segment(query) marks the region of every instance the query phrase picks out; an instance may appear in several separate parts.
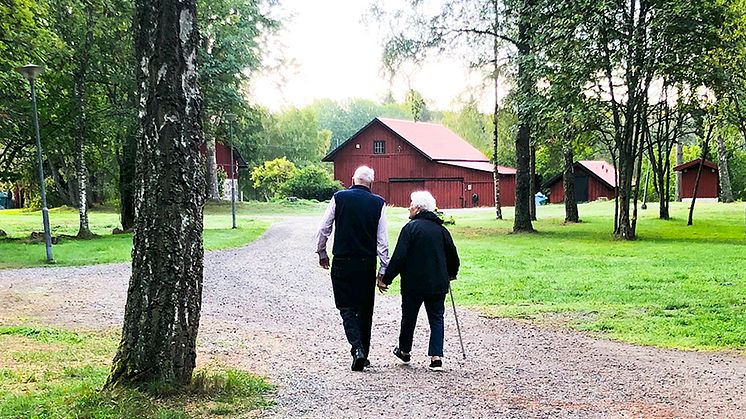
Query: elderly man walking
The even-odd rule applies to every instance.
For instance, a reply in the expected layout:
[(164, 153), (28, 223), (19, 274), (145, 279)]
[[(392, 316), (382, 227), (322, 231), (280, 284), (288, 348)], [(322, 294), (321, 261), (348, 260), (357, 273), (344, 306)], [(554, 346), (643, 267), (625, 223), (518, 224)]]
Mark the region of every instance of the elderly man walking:
[[(334, 225), (334, 236), (332, 252), (331, 278), (336, 306), (340, 313), (347, 338), (351, 346), (352, 371), (362, 371), (369, 363), (368, 358), (369, 352), (376, 283), (385, 273), (388, 262), (388, 243), (385, 214), (385, 202), (383, 198), (372, 193), (370, 188), (374, 178), (374, 171), (366, 166), (361, 166), (355, 171), (351, 188), (334, 193), (325, 213), (318, 233), (317, 250), (320, 266), (325, 269), (329, 269), (330, 263), (326, 248), (327, 242)], [(380, 261), (377, 278), (376, 274), (376, 255)]]

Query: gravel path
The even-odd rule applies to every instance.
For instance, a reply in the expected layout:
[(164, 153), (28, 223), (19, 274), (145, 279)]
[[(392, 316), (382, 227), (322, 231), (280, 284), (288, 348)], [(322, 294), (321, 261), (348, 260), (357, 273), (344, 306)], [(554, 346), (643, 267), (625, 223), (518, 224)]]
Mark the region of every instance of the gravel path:
[[(661, 350), (595, 339), (580, 333), (545, 329), (509, 320), (481, 318), (475, 311), (459, 310), (469, 361), (461, 361), (455, 325), (449, 308), (446, 315), (446, 373), (431, 373), (426, 368), (426, 319), (420, 316), (411, 366), (400, 366), (390, 352), (398, 336), (399, 300), (393, 296), (377, 296), (370, 367), (364, 374), (349, 371), (350, 358), (339, 316), (334, 308), (328, 272), (319, 269), (311, 245), (317, 218), (294, 218), (270, 228), (259, 240), (243, 248), (209, 253), (206, 257), (202, 322), (200, 332), (200, 362), (223, 363), (265, 374), (278, 385), (276, 406), (262, 414), (267, 417), (356, 418), (360, 417), (461, 418), (587, 417), (704, 418), (746, 418), (746, 358), (736, 355)], [(43, 323), (78, 328), (118, 328), (121, 322), (130, 265), (119, 264), (74, 268), (55, 268), (2, 271), (0, 279), (0, 323), (16, 322), (20, 319), (37, 319)]]

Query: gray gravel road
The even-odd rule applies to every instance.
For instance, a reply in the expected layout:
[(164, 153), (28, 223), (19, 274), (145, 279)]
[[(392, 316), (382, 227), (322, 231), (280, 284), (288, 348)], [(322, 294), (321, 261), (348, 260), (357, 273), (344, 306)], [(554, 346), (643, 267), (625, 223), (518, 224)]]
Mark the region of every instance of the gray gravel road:
[[(224, 364), (259, 372), (278, 385), (275, 406), (261, 414), (266, 417), (381, 418), (525, 418), (605, 417), (684, 418), (746, 418), (746, 358), (737, 355), (660, 350), (595, 339), (577, 332), (550, 330), (509, 320), (482, 318), (475, 312), (462, 309), (459, 313), (469, 359), (461, 361), (455, 326), (449, 308), (446, 320), (446, 372), (434, 373), (426, 370), (426, 319), (420, 317), (411, 366), (400, 366), (390, 352), (396, 341), (400, 309), (397, 296), (377, 296), (370, 367), (364, 374), (349, 371), (350, 355), (340, 320), (334, 308), (328, 272), (318, 268), (311, 244), (318, 218), (294, 218), (272, 226), (262, 238), (244, 248), (208, 253), (205, 262), (204, 300), (200, 338), (200, 363)], [(76, 328), (111, 328), (120, 326), (130, 265), (119, 264), (76, 268), (56, 268), (3, 271), (0, 281), (0, 323), (34, 318), (45, 323)]]

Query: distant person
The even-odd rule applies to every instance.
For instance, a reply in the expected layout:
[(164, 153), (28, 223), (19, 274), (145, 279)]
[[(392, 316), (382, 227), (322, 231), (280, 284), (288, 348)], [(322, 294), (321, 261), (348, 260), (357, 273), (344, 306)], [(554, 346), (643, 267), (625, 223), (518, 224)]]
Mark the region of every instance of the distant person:
[[(318, 233), (317, 250), (320, 266), (325, 269), (329, 269), (330, 263), (326, 248), (326, 244), (334, 226), (333, 259), (331, 266), (331, 275), (335, 304), (341, 315), (346, 336), (351, 346), (352, 371), (362, 371), (368, 364), (376, 283), (386, 271), (388, 260), (388, 240), (385, 215), (385, 202), (383, 198), (372, 193), (370, 188), (374, 178), (374, 170), (366, 166), (361, 166), (356, 170), (352, 179), (353, 185), (349, 188), (335, 193), (326, 210)], [(376, 255), (380, 261), (378, 276), (376, 276)]]
[(405, 363), (409, 363), (417, 317), (421, 306), (425, 305), (430, 327), (428, 355), (432, 358), (428, 368), (434, 371), (443, 371), (442, 358), (443, 354), (445, 298), (449, 290), (450, 280), (454, 280), (458, 273), (460, 263), (456, 248), (449, 232), (443, 225), (443, 221), (433, 212), (436, 208), (436, 201), (428, 191), (419, 191), (411, 194), (411, 203), (408, 210), (410, 221), (402, 228), (393, 254), (385, 274), (377, 283), (379, 290), (385, 292), (396, 276), (401, 274), (402, 320), (398, 346), (393, 351), (394, 355)]

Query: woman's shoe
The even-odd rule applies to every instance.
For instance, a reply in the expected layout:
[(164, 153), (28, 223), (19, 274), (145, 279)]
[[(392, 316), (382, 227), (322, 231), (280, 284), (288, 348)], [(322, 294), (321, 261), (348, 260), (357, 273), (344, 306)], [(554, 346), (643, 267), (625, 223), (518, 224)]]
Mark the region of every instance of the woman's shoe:
[(439, 360), (432, 360), (428, 368), (432, 371), (443, 371), (443, 365), (442, 360), (438, 359)]

